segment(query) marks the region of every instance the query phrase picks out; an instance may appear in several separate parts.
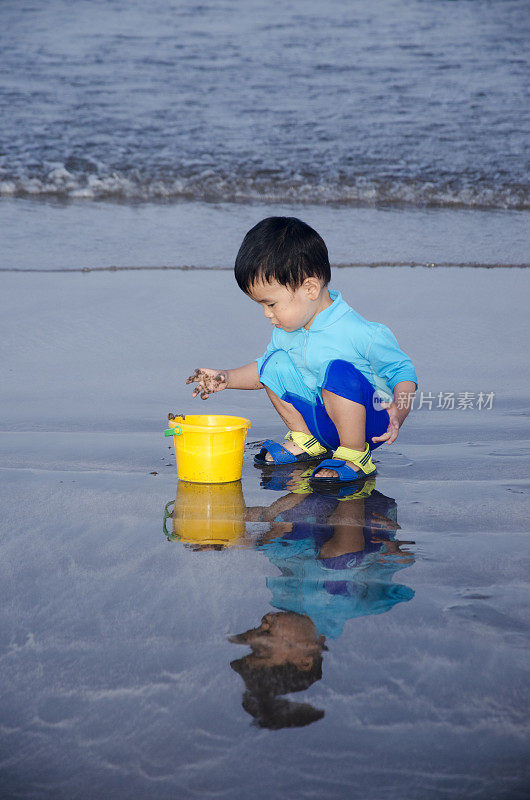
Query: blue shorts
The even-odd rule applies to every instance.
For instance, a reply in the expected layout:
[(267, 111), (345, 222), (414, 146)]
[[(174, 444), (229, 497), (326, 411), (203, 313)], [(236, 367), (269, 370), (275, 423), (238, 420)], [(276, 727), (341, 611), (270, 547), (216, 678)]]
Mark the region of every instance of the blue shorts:
[(310, 432), (324, 445), (334, 450), (340, 445), (337, 429), (328, 415), (322, 400), (321, 390), (323, 389), (364, 406), (366, 411), (366, 433), (365, 438), (372, 451), (380, 446), (381, 442), (373, 444), (372, 437), (382, 435), (388, 429), (389, 419), (387, 411), (374, 402), (375, 389), (361, 372), (349, 362), (339, 359), (330, 362), (321, 381), (313, 390), (308, 387), (299, 371), (285, 350), (276, 350), (262, 364), (259, 378), (261, 383), (269, 388), (281, 399), (293, 405), (302, 416)]

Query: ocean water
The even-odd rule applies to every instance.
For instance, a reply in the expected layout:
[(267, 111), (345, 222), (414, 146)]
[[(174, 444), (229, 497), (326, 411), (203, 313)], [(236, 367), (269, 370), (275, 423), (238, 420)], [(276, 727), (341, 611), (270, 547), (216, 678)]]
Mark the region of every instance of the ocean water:
[(51, 0), (45, 3), (5, 0), (0, 5), (0, 106), (0, 197), (114, 199), (128, 202), (183, 199), (238, 202), (382, 204), (528, 209), (528, 50), (530, 23), (527, 0), (389, 0), (383, 3), (337, 0), (250, 1), (184, 2), (177, 0)]

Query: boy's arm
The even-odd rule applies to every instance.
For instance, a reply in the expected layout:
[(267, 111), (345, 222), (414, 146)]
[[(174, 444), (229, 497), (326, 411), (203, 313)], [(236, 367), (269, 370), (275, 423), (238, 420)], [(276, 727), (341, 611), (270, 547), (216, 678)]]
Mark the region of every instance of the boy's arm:
[(404, 380), (397, 383), (394, 388), (394, 401), (392, 405), (396, 406), (399, 422), (400, 427), (411, 411), (416, 390), (416, 382)]
[(276, 500), (269, 506), (265, 506), (247, 507), (247, 512), (246, 517), (247, 521), (273, 522), (276, 517), (282, 513), (290, 510), (300, 503), (304, 499), (305, 495), (300, 495), (291, 493), (284, 495)]
[(251, 390), (264, 388), (263, 384), (259, 382), (259, 373), (257, 360), (238, 368), (224, 370), (227, 377), (227, 384), (226, 388), (235, 389), (244, 389)]
[(411, 360), (400, 348), (394, 335), (390, 329), (384, 325), (378, 323), (365, 355), (376, 375), (382, 378), (393, 392), (394, 400), (387, 404), (382, 404), (389, 414), (389, 424), (387, 430), (383, 435), (371, 438), (373, 442), (385, 442), (390, 445), (396, 440), (401, 426), (411, 410), (414, 394), (417, 388), (417, 376)]
[(394, 392), (394, 399), (396, 400), (395, 389), (402, 383), (414, 382), (416, 389), (418, 382), (414, 367), (410, 357), (401, 350), (393, 333), (387, 326), (378, 323), (368, 345), (365, 355), (375, 374), (384, 380), (389, 388)]
[(209, 395), (223, 390), (227, 388), (236, 389), (246, 389), (250, 390), (264, 388), (259, 380), (258, 365), (256, 361), (238, 368), (226, 370), (222, 370), (206, 368), (197, 368), (194, 372), (186, 381), (187, 384), (192, 383), (196, 383), (193, 392), (193, 398), (200, 394), (202, 399), (207, 399)]

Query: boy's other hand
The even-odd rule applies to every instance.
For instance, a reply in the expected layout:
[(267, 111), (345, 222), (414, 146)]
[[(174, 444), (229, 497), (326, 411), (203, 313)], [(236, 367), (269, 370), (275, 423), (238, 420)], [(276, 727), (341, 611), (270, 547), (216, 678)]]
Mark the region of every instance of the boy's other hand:
[(396, 402), (386, 403), (380, 405), (387, 410), (389, 417), (389, 424), (386, 432), (380, 436), (372, 437), (372, 442), (387, 442), (387, 444), (392, 444), (397, 438), (399, 433), (399, 429), (403, 421), (403, 416), (399, 411)]
[(197, 383), (193, 391), (193, 398), (200, 394), (201, 399), (206, 400), (212, 394), (227, 388), (228, 378), (226, 371), (222, 370), (217, 370), (206, 368), (197, 368), (192, 375), (187, 378), (186, 384)]

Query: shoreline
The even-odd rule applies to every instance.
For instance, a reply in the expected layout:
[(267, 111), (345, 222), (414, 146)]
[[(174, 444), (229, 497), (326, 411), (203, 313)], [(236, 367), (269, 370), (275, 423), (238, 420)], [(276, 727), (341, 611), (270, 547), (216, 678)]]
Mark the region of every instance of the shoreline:
[[(225, 271), (229, 272), (233, 270), (233, 266), (212, 266), (208, 267), (191, 265), (148, 265), (144, 266), (110, 266), (88, 267), (66, 267), (54, 269), (35, 268), (31, 267), (25, 268), (14, 268), (6, 267), (0, 268), (0, 273), (49, 273), (53, 274), (62, 273), (114, 272), (165, 271)], [(344, 264), (331, 264), (331, 269), (375, 268), (422, 269), (448, 268), (467, 269), (530, 269), (530, 263), (498, 263), (494, 264), (473, 262), (454, 263), (442, 262), (438, 263), (400, 262), (389, 262), (384, 261), (368, 263), (363, 262)]]

